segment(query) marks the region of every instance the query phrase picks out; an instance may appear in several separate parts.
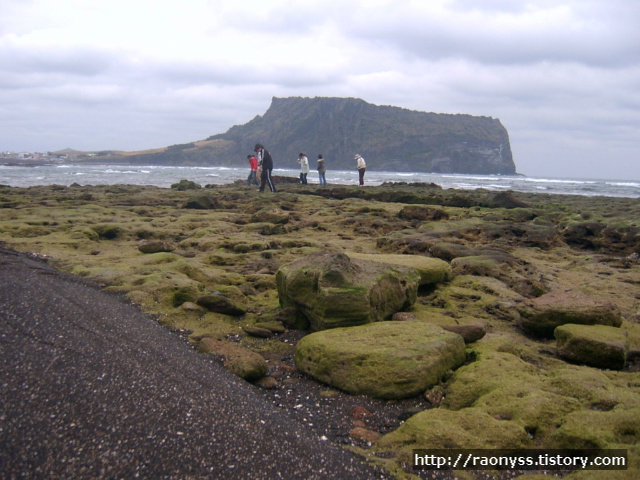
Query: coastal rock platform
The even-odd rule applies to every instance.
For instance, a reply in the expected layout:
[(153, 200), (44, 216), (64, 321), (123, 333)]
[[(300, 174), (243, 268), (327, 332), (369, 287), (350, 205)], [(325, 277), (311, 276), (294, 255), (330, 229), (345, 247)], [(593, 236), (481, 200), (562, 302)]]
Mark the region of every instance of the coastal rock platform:
[[(362, 465), (364, 459), (398, 480), (410, 477), (412, 449), (456, 446), (460, 448), (619, 448), (629, 451), (629, 472), (598, 472), (598, 479), (636, 478), (640, 464), (640, 226), (640, 199), (515, 193), (505, 196), (486, 191), (454, 191), (423, 184), (392, 184), (370, 187), (279, 184), (277, 194), (260, 193), (241, 184), (195, 188), (184, 190), (135, 185), (0, 187), (0, 243), (6, 248), (0, 260), (0, 300), (3, 384), (0, 453), (11, 478), (25, 469), (40, 477), (119, 477), (321, 478), (377, 478), (386, 474)], [(318, 380), (295, 365), (296, 347), (312, 337), (307, 310), (281, 304), (276, 273), (325, 251), (360, 262), (378, 260), (369, 277), (378, 278), (401, 262), (410, 262), (412, 293), (369, 326), (410, 322), (446, 329), (464, 336), (464, 363), (452, 366), (434, 385), (408, 398), (388, 400), (353, 394)], [(553, 331), (567, 324), (580, 323), (569, 346), (574, 353), (592, 347), (602, 327), (624, 340), (615, 368), (571, 357)], [(221, 344), (240, 347), (262, 365), (246, 382), (232, 373), (230, 362), (218, 349)], [(593, 310), (580, 311), (583, 297), (604, 308), (595, 321), (578, 321)], [(194, 193), (206, 193), (212, 200), (208, 208), (184, 208)], [(524, 327), (534, 319), (545, 327), (544, 335)], [(202, 340), (215, 347), (209, 355), (196, 352)], [(585, 478), (586, 471), (566, 474), (564, 480)], [(438, 478), (439, 472), (426, 472), (427, 478)], [(171, 246), (147, 250), (142, 245)], [(334, 293), (349, 284), (337, 282)]]

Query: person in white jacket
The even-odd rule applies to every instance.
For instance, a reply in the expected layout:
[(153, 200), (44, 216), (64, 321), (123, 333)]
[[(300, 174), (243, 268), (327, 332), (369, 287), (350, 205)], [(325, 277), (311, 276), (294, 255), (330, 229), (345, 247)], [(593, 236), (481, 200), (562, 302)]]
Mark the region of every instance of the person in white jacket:
[(310, 171), (309, 166), (309, 162), (307, 156), (303, 153), (301, 152), (297, 161), (300, 165), (300, 180), (303, 185), (307, 185), (307, 175)]
[(360, 154), (356, 154), (355, 157), (356, 162), (357, 160), (357, 167), (359, 175), (359, 185), (362, 186), (364, 185), (364, 176), (366, 168), (366, 164), (364, 159)]

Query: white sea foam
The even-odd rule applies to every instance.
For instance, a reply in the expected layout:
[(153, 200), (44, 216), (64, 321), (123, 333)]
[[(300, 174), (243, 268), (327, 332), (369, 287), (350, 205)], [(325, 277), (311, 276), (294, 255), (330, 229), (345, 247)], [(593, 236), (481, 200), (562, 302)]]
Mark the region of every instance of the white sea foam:
[[(203, 185), (210, 184), (228, 184), (239, 180), (246, 181), (249, 168), (231, 167), (198, 167), (172, 166), (90, 165), (61, 164), (26, 167), (5, 165), (0, 168), (0, 184), (22, 187), (51, 184), (68, 185), (75, 182), (87, 185), (112, 184), (153, 185), (167, 188), (182, 179), (190, 180)], [(420, 172), (392, 172), (368, 170), (365, 175), (365, 186), (372, 186), (396, 182), (434, 183), (446, 189), (451, 188), (464, 190), (483, 189), (493, 191), (505, 191), (540, 192), (589, 196), (603, 196), (640, 198), (640, 182), (634, 181), (610, 179), (606, 180), (554, 178), (466, 174), (432, 174)], [(328, 169), (326, 176), (329, 185), (358, 185), (358, 174), (356, 170), (334, 170)], [(275, 168), (274, 175), (298, 178), (300, 170), (289, 168)], [(318, 185), (318, 175), (311, 172), (308, 178), (310, 185)]]

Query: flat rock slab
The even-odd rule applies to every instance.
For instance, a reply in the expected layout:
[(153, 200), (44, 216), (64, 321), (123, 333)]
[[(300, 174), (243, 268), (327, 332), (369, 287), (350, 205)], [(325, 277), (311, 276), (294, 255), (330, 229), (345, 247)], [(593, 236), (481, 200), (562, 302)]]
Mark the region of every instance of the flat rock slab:
[(462, 336), (444, 330), (438, 326), (422, 322), (404, 321), (399, 322), (389, 321), (355, 327), (339, 328), (313, 333), (303, 338), (296, 346), (295, 359), (298, 368), (319, 380), (353, 394), (367, 395), (375, 398), (392, 399), (408, 398), (422, 393), (439, 382), (446, 372), (461, 365), (465, 359), (465, 345)]
[(626, 332), (614, 327), (599, 325), (590, 326), (567, 324), (556, 328), (554, 334), (557, 341), (557, 352), (560, 357), (573, 363), (588, 365), (593, 367), (620, 370), (625, 367), (629, 345)]
[(366, 254), (349, 252), (348, 255), (352, 258), (354, 258), (387, 264), (415, 268), (420, 274), (420, 286), (433, 285), (451, 280), (452, 276), (452, 268), (446, 261), (436, 258), (417, 255), (383, 254)]
[(526, 332), (545, 337), (552, 337), (556, 327), (566, 324), (595, 325), (604, 325), (619, 327), (622, 323), (622, 318), (620, 310), (614, 303), (573, 290), (556, 290), (541, 296), (530, 301), (530, 305), (520, 310), (521, 317), (520, 326)]

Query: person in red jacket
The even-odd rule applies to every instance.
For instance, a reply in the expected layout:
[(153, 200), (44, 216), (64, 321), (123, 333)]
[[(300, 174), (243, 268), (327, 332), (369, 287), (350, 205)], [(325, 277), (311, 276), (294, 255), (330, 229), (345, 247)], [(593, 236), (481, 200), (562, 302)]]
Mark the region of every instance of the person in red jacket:
[(247, 187), (251, 187), (252, 181), (256, 186), (260, 184), (259, 183), (257, 178), (258, 164), (258, 160), (255, 155), (247, 155), (250, 165), (250, 173), (247, 179)]

